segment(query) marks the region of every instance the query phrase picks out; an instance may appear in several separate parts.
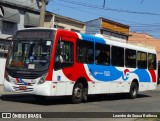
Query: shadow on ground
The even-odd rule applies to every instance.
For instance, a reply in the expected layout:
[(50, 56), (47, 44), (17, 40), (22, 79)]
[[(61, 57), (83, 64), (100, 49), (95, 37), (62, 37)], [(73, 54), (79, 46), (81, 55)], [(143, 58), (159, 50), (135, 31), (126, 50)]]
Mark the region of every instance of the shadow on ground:
[[(63, 97), (65, 96), (57, 97), (45, 97), (47, 98), (41, 97), (43, 98), (39, 97), (35, 97), (34, 95), (26, 94), (5, 94), (7, 95), (2, 95), (0, 96), (0, 100), (5, 101), (18, 102), (23, 103), (27, 103), (39, 105), (55, 105), (68, 104), (72, 104), (71, 99), (71, 98), (67, 96)], [(108, 101), (125, 100), (130, 100), (127, 94), (102, 94), (98, 95), (90, 95), (89, 94), (87, 103), (94, 102)], [(139, 98), (145, 98), (150, 97), (150, 96), (142, 94), (140, 94), (137, 96), (137, 100)]]

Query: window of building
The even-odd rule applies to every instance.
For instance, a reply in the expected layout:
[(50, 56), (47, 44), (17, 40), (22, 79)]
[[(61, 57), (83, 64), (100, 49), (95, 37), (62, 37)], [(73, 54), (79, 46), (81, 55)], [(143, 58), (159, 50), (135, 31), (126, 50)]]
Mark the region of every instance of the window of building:
[(97, 43), (96, 42), (95, 48), (96, 48), (95, 52), (96, 60), (96, 64), (105, 65), (110, 65), (110, 46), (108, 45)]
[(124, 48), (113, 46), (112, 47), (112, 65), (115, 66), (124, 67)]
[(105, 35), (111, 36), (113, 34), (111, 32), (107, 31), (102, 31), (102, 34)]
[(94, 43), (93, 42), (89, 42), (84, 40), (78, 40), (77, 43), (77, 62), (82, 63), (94, 63)]
[(65, 27), (57, 25), (54, 25), (54, 28), (65, 29)]
[(60, 40), (59, 41), (57, 45), (56, 52), (55, 60), (55, 64), (54, 66), (55, 70), (58, 69), (68, 67), (73, 65), (74, 60), (73, 43), (71, 42)]
[(71, 29), (71, 31), (78, 32), (79, 34), (80, 31), (75, 29)]
[(2, 25), (3, 23), (3, 28), (6, 29), (13, 29), (14, 25), (14, 23), (13, 22), (3, 21)]
[(147, 67), (147, 53), (144, 52), (140, 52), (140, 50), (137, 54), (137, 60), (138, 68), (142, 69), (146, 69)]
[(115, 33), (109, 31), (103, 30), (101, 30), (101, 32), (103, 35), (107, 35), (108, 36), (117, 38), (127, 40), (127, 36)]
[(135, 68), (136, 66), (136, 51), (135, 50), (127, 49), (125, 51), (125, 65), (126, 67)]
[(156, 65), (157, 67), (156, 60), (156, 55), (154, 54), (148, 54), (148, 69), (152, 70), (156, 70)]

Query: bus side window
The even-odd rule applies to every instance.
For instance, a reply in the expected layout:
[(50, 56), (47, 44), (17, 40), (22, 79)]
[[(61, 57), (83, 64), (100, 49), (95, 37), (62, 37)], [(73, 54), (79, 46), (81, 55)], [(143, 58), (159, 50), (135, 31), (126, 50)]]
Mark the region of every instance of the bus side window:
[(127, 49), (125, 51), (125, 66), (131, 68), (135, 68), (136, 66), (136, 51), (135, 50)]
[(156, 55), (154, 54), (148, 54), (148, 69), (152, 70), (156, 70)]
[(113, 46), (112, 47), (112, 65), (115, 66), (124, 67), (124, 48)]
[(89, 42), (84, 40), (77, 40), (77, 52), (76, 56), (77, 62), (82, 63), (87, 63), (91, 64), (94, 63), (94, 43), (93, 42)]
[(96, 59), (96, 64), (101, 65), (110, 65), (110, 46), (108, 45), (97, 43), (96, 42), (95, 48), (96, 48), (95, 52), (97, 53), (95, 53)]
[(74, 51), (73, 53), (74, 49), (73, 48), (73, 43), (68, 41), (59, 40), (59, 41), (56, 48), (56, 53), (55, 60), (54, 69), (58, 69), (67, 67), (72, 66), (74, 61), (73, 57), (74, 53), (73, 55)]
[(138, 68), (142, 69), (146, 69), (147, 67), (147, 53), (144, 52), (140, 52), (140, 50), (137, 54), (137, 60)]

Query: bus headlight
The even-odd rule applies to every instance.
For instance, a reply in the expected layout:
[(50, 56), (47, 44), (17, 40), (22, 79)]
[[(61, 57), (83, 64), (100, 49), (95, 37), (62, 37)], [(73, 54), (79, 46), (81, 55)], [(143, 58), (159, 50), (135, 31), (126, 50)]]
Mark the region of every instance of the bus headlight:
[(38, 84), (43, 84), (45, 82), (47, 74), (46, 74), (42, 75), (42, 76), (39, 81)]
[(9, 83), (10, 81), (9, 76), (7, 72), (5, 72), (5, 78)]

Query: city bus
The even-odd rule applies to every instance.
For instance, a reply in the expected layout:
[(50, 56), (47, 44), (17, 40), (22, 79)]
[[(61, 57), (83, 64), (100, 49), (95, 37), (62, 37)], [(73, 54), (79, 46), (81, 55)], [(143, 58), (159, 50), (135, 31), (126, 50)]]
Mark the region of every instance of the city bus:
[(35, 28), (30, 29), (18, 30), (13, 36), (12, 45), (10, 48), (6, 62), (5, 72), (4, 89), (7, 92), (14, 92), (32, 94), (38, 97), (59, 96), (70, 96), (73, 103), (80, 103), (87, 100), (88, 95), (97, 94), (122, 93), (128, 93), (129, 98), (133, 99), (137, 97), (138, 92), (155, 89), (157, 85), (157, 54), (155, 49), (146, 48), (125, 43), (113, 41), (102, 37), (88, 35), (71, 31), (59, 29)]

